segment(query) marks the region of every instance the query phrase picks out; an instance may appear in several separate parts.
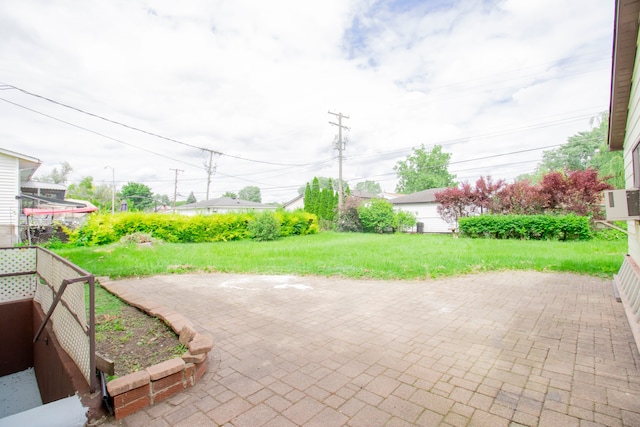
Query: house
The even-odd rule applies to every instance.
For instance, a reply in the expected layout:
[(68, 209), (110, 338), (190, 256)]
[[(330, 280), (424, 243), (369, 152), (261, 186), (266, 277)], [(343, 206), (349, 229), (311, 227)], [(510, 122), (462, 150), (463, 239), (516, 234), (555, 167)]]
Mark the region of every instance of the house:
[[(640, 90), (640, 57), (637, 52), (638, 38), (638, 24), (640, 17), (640, 0), (616, 0), (611, 87), (609, 114), (609, 129), (608, 142), (610, 150), (623, 150), (624, 156), (626, 189), (640, 189)], [(640, 326), (638, 322), (639, 306), (634, 303), (640, 296), (640, 216), (629, 215), (627, 222), (628, 242), (628, 254), (625, 258), (619, 274), (614, 277), (614, 283), (624, 305), (636, 344), (640, 349)]]
[(304, 209), (304, 196), (305, 195), (301, 194), (296, 197), (285, 203), (284, 202), (283, 209), (286, 211), (294, 211), (300, 209)]
[(200, 214), (227, 213), (232, 212), (255, 211), (276, 211), (276, 206), (274, 205), (258, 203), (239, 199), (234, 199), (225, 197), (211, 199), (175, 207), (175, 212), (183, 215), (192, 216)]
[(23, 183), (29, 181), (41, 163), (38, 159), (28, 156), (0, 148), (0, 205), (3, 209), (0, 209), (0, 247), (12, 246), (19, 242), (20, 197), (20, 189)]
[[(391, 199), (390, 202), (397, 210), (401, 209), (408, 212), (415, 214), (417, 222), (424, 224), (423, 232), (430, 233), (450, 233), (452, 225), (443, 220), (437, 211), (438, 204), (435, 198), (436, 193), (444, 190), (444, 188), (439, 188), (435, 189), (429, 189), (403, 196)], [(418, 231), (418, 226), (416, 226), (415, 231)]]

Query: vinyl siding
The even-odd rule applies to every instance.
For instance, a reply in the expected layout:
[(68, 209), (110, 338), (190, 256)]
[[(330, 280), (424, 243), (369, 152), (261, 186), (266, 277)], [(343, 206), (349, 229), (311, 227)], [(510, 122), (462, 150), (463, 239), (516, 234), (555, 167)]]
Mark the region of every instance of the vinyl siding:
[[(628, 115), (624, 146), (624, 156), (626, 188), (634, 188), (633, 175), (632, 149), (640, 142), (640, 94), (638, 86), (640, 83), (640, 55), (636, 55), (635, 60)], [(628, 239), (629, 253), (636, 262), (640, 264), (640, 221), (628, 221)], [(638, 41), (640, 42), (640, 33)]]
[[(451, 226), (441, 218), (437, 211), (438, 203), (408, 203), (406, 204), (399, 204), (395, 206), (395, 210), (401, 210), (412, 213), (416, 215), (416, 221), (424, 223), (424, 233), (450, 233)], [(416, 232), (416, 227), (412, 230)]]
[(18, 241), (17, 240), (18, 209), (18, 201), (16, 197), (19, 193), (19, 158), (11, 157), (0, 153), (0, 246), (10, 246)]

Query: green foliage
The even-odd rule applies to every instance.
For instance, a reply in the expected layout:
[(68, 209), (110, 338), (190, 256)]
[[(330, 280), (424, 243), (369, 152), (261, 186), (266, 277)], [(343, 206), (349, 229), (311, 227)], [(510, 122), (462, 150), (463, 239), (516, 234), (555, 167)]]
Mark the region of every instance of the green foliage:
[(192, 190), (186, 200), (186, 204), (190, 204), (198, 202), (197, 201), (197, 200)]
[(310, 234), (315, 234), (319, 232), (319, 225), (317, 217), (300, 209), (293, 212), (289, 212), (282, 210), (277, 211), (275, 215), (280, 224), (280, 230), (281, 236), (303, 235)]
[(358, 208), (358, 212), (359, 218), (365, 232), (372, 232), (381, 233), (388, 229), (393, 229), (395, 222), (395, 215), (392, 204), (386, 200), (382, 199), (374, 199), (362, 204)]
[(132, 211), (146, 210), (150, 208), (154, 205), (153, 200), (153, 196), (150, 188), (144, 184), (134, 182), (130, 182), (122, 186), (121, 193), (122, 200), (127, 200), (128, 204), (128, 209)]
[(360, 182), (356, 184), (356, 190), (361, 191), (367, 192), (375, 195), (379, 195), (382, 191), (380, 184), (374, 181), (366, 180), (367, 181)]
[(395, 213), (394, 227), (398, 231), (406, 231), (410, 229), (416, 225), (416, 217), (413, 213), (401, 210), (400, 210)]
[(436, 145), (428, 152), (423, 145), (419, 148), (414, 148), (413, 153), (407, 157), (406, 161), (398, 161), (394, 167), (399, 179), (396, 189), (397, 192), (408, 194), (432, 188), (440, 188), (451, 187), (455, 185), (455, 175), (449, 173), (448, 168), (451, 154), (442, 152), (442, 145)]
[[(133, 212), (122, 212), (114, 215), (108, 214), (92, 214), (83, 226), (73, 232), (70, 237), (70, 242), (76, 245), (83, 246), (103, 245), (119, 241), (122, 237), (142, 233), (152, 235), (154, 239), (158, 239), (166, 242), (181, 243), (191, 242), (195, 243), (240, 240), (246, 239), (252, 236), (247, 226), (256, 218), (256, 213), (235, 213), (204, 215), (199, 215), (191, 217), (177, 214), (168, 214)], [(280, 236), (313, 234), (318, 232), (318, 221), (316, 216), (303, 212), (284, 212), (279, 212), (274, 216), (281, 225)]]
[(240, 190), (238, 194), (238, 198), (242, 200), (250, 201), (258, 203), (261, 203), (261, 193), (259, 187), (253, 186), (247, 186)]
[(321, 189), (320, 181), (318, 177), (315, 177), (311, 185), (307, 184), (305, 191), (304, 204), (304, 209), (305, 211), (316, 215), (320, 220), (334, 221), (336, 216), (338, 200), (338, 195), (333, 189), (333, 183), (331, 179), (329, 179), (326, 187)]
[(67, 182), (68, 176), (73, 170), (73, 169), (69, 163), (64, 160), (60, 165), (60, 170), (55, 166), (50, 173), (34, 178), (35, 181), (46, 182), (58, 184), (64, 184)]
[(556, 216), (550, 215), (480, 215), (482, 216), (464, 217), (459, 218), (459, 229), (465, 235), (472, 237), (487, 237), (501, 239), (553, 240), (584, 240), (592, 238), (589, 218), (573, 215)]
[(239, 196), (235, 193), (227, 191), (221, 196), (226, 198), (237, 199), (238, 197)]
[(542, 160), (533, 176), (539, 178), (533, 182), (538, 182), (545, 173), (555, 171), (596, 169), (605, 180), (615, 188), (625, 188), (623, 151), (610, 151), (607, 144), (608, 126), (608, 113), (604, 112), (592, 120), (592, 125), (596, 123), (590, 130), (580, 132), (568, 138), (567, 143), (555, 149), (544, 151)]
[(280, 229), (280, 223), (273, 212), (263, 212), (258, 214), (249, 222), (247, 227), (249, 234), (254, 240), (261, 241), (270, 241), (275, 240), (280, 237), (281, 230)]

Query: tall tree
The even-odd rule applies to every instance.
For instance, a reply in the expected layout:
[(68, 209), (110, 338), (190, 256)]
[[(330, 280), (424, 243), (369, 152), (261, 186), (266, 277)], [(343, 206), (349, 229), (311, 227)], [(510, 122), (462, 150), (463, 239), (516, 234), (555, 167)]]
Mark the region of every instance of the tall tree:
[(222, 195), (222, 197), (234, 199), (238, 198), (238, 195), (235, 193), (228, 191)]
[(360, 182), (356, 184), (356, 190), (370, 193), (376, 195), (380, 194), (382, 191), (380, 184), (374, 181), (366, 180), (367, 181)]
[(486, 177), (481, 176), (476, 182), (474, 191), (475, 201), (477, 205), (480, 209), (481, 213), (493, 212), (497, 211), (497, 194), (506, 184), (505, 180), (500, 179), (494, 182), (490, 175)]
[(186, 204), (196, 203), (197, 201), (197, 200), (193, 192), (192, 190), (186, 200)]
[(455, 175), (451, 174), (448, 170), (451, 154), (443, 152), (441, 145), (436, 145), (430, 150), (426, 150), (423, 144), (420, 148), (414, 148), (413, 153), (408, 156), (406, 160), (397, 162), (394, 168), (397, 174), (399, 181), (396, 187), (396, 192), (408, 194), (432, 188), (451, 187), (455, 185)]
[(555, 171), (577, 171), (592, 168), (599, 171), (599, 175), (615, 188), (625, 188), (624, 175), (623, 153), (619, 151), (610, 151), (607, 144), (608, 126), (608, 112), (603, 112), (599, 116), (592, 118), (590, 130), (580, 132), (568, 138), (567, 143), (555, 149), (544, 151), (542, 160), (534, 176), (538, 178), (534, 181), (539, 182), (544, 174)]
[(68, 179), (68, 175), (74, 170), (69, 163), (64, 160), (60, 165), (60, 169), (54, 167), (52, 171), (48, 174), (35, 178), (33, 180), (58, 184), (66, 184)]
[(90, 201), (94, 196), (94, 190), (93, 177), (88, 176), (81, 179), (80, 183), (73, 183), (68, 186), (66, 194), (68, 198), (74, 199), (85, 200)]
[(128, 208), (130, 210), (149, 210), (154, 204), (153, 196), (150, 188), (145, 184), (134, 182), (129, 182), (122, 187), (121, 192), (121, 196), (123, 200), (127, 200)]
[(247, 186), (240, 190), (238, 194), (238, 198), (242, 200), (251, 201), (261, 203), (261, 196), (260, 189), (255, 186)]

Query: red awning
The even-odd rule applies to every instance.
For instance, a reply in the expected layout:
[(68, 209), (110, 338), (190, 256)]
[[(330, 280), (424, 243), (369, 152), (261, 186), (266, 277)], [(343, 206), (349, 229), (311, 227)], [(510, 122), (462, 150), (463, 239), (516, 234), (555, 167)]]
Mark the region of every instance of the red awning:
[(24, 208), (23, 211), (26, 216), (39, 215), (52, 215), (72, 213), (88, 213), (93, 212), (99, 209), (95, 207), (84, 207), (82, 208), (74, 208), (52, 209)]

